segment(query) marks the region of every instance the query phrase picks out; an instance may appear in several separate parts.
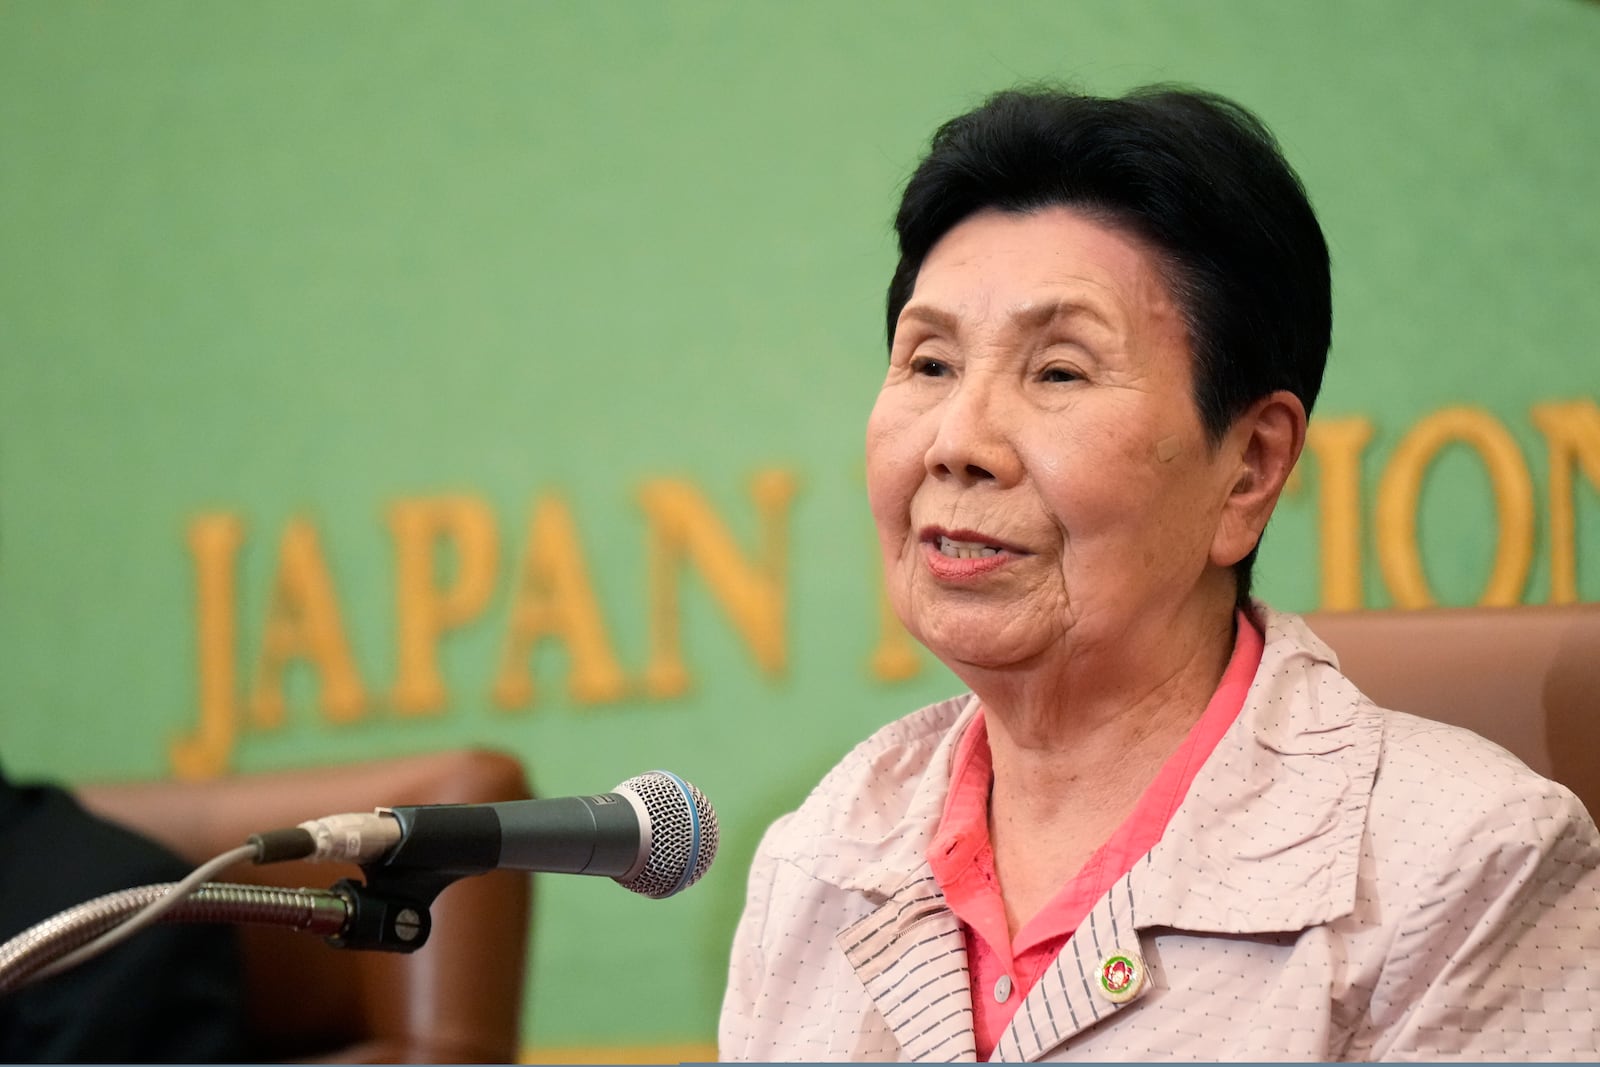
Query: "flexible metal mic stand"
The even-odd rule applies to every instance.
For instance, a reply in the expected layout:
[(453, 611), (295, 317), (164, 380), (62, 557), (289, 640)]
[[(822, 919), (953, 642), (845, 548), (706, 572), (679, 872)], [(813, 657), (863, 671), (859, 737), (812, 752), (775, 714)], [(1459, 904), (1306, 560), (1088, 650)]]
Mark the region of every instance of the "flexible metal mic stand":
[[(362, 867), (366, 882), (343, 878), (328, 890), (204, 882), (154, 921), (237, 923), (274, 926), (319, 935), (333, 947), (411, 953), (424, 945), (432, 929), (430, 906), (444, 888), (467, 874), (480, 872), (385, 868), (375, 864)], [(0, 946), (0, 996), (29, 983), (59, 960), (108, 933), (183, 884), (167, 882), (115, 892), (70, 908), (25, 930)], [(283, 855), (258, 856), (263, 850), (258, 846), (257, 864), (295, 857)]]

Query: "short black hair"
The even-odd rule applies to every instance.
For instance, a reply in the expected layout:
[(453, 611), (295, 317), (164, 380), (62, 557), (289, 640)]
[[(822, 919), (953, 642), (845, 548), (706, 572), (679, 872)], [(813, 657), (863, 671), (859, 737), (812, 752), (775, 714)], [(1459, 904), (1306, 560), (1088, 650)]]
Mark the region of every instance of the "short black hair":
[[(1160, 257), (1163, 275), (1185, 318), (1193, 361), (1195, 404), (1213, 445), (1254, 401), (1282, 388), (1295, 394), (1309, 413), (1318, 394), (1331, 338), (1331, 288), (1328, 247), (1304, 188), (1267, 127), (1246, 108), (1221, 96), (1187, 87), (1160, 85), (1136, 89), (1121, 97), (1098, 97), (1052, 86), (995, 93), (982, 106), (942, 124), (905, 188), (895, 222), (901, 254), (886, 295), (889, 343), (928, 252), (952, 227), (987, 208), (1021, 215), (1056, 205), (1077, 208), (1148, 243)], [(1248, 601), (1255, 548), (1234, 567), (1239, 604)]]

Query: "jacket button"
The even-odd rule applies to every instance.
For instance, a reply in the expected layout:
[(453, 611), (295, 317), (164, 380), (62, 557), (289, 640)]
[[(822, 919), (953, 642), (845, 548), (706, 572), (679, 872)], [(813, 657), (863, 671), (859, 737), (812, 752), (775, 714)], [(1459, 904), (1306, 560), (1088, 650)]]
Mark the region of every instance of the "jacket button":
[(1146, 969), (1141, 955), (1135, 950), (1117, 949), (1100, 962), (1098, 990), (1112, 1003), (1123, 1003), (1133, 999), (1143, 990), (1146, 978)]
[(1011, 978), (1006, 975), (1002, 975), (996, 982), (994, 988), (994, 998), (997, 1003), (1004, 1003), (1008, 1000), (1013, 988), (1013, 984)]

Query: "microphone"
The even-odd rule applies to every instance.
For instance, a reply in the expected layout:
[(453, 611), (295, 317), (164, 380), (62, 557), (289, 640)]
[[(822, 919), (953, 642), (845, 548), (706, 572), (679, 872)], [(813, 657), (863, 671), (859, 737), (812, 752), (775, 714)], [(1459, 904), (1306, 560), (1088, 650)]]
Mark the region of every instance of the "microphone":
[(719, 831), (716, 813), (699, 789), (670, 772), (656, 770), (630, 778), (607, 794), (480, 804), (407, 806), (376, 809), (375, 813), (335, 815), (299, 824), (315, 844), (309, 860), (351, 862), (388, 871), (420, 870), (465, 875), (496, 869), (608, 876), (629, 890), (656, 899), (672, 896), (695, 883), (707, 871), (717, 852)]

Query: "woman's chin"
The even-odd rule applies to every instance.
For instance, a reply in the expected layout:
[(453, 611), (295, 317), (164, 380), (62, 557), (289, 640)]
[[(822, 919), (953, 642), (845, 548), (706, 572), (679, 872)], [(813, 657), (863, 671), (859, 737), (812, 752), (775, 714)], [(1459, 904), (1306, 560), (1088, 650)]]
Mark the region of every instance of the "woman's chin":
[(1015, 633), (1014, 618), (1010, 627), (1004, 621), (975, 618), (965, 621), (957, 620), (926, 629), (919, 635), (924, 644), (944, 663), (964, 679), (966, 670), (996, 671), (1020, 669), (1037, 660), (1050, 642), (1040, 635)]

